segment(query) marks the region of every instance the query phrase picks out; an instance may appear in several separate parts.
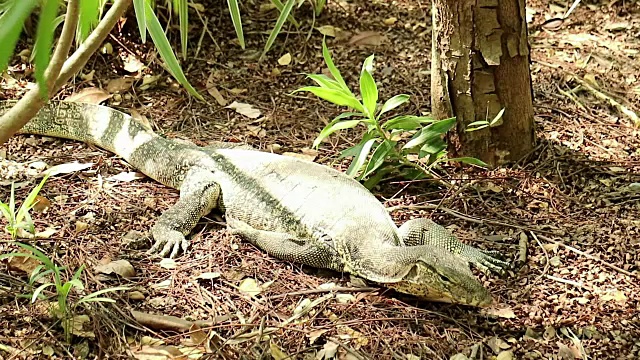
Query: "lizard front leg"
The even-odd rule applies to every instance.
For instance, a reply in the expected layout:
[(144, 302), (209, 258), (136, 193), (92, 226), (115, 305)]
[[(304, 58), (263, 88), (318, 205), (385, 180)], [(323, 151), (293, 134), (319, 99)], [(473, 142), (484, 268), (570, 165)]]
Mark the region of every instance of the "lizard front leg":
[(181, 249), (186, 252), (189, 244), (185, 238), (191, 231), (201, 217), (207, 214), (221, 202), (221, 190), (219, 185), (210, 179), (210, 172), (198, 169), (192, 169), (187, 174), (180, 188), (180, 200), (160, 216), (150, 231), (155, 242), (149, 253), (156, 253), (161, 256), (175, 257)]
[(443, 248), (456, 255), (457, 255), (474, 264), (486, 273), (490, 270), (499, 273), (503, 273), (505, 268), (509, 267), (509, 263), (496, 258), (500, 253), (496, 251), (487, 251), (479, 249), (461, 242), (448, 230), (442, 226), (428, 219), (421, 218), (407, 221), (399, 228), (399, 235), (406, 246), (430, 245)]

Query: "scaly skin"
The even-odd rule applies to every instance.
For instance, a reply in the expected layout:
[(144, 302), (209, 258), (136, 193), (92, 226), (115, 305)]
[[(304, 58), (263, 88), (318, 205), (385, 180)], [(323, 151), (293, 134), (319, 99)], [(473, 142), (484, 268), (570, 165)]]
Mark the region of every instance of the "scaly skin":
[[(472, 262), (484, 269), (500, 271), (507, 264), (475, 248), (461, 243), (444, 228), (426, 219), (411, 220), (398, 228), (380, 202), (357, 181), (331, 168), (295, 158), (247, 149), (235, 144), (221, 143), (206, 147), (162, 138), (123, 113), (103, 106), (64, 102), (51, 102), (21, 132), (73, 139), (97, 145), (122, 157), (134, 167), (163, 184), (180, 190), (180, 200), (162, 214), (150, 231), (156, 242), (150, 252), (172, 257), (189, 246), (185, 236), (189, 234), (199, 219), (215, 208), (225, 213), (229, 230), (274, 256), (284, 260), (351, 273), (390, 288), (429, 300), (458, 303), (475, 306), (486, 306), (492, 302), (490, 294), (469, 270), (468, 262)], [(9, 106), (11, 102), (0, 102), (0, 114)]]

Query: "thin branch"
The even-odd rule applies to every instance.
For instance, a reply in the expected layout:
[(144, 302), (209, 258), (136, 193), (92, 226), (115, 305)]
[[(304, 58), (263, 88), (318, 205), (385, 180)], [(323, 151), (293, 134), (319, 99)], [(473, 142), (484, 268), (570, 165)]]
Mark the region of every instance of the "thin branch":
[[(81, 69), (95, 52), (130, 5), (132, 0), (116, 0), (104, 17), (83, 44), (65, 62), (64, 58), (68, 55), (68, 50), (73, 40), (78, 18), (78, 6), (79, 0), (70, 0), (68, 6), (66, 17), (60, 40), (45, 74), (47, 84), (52, 84), (49, 88), (49, 96), (54, 94), (76, 73)], [(36, 115), (48, 99), (43, 99), (40, 93), (40, 85), (36, 84), (34, 88), (29, 91), (8, 111), (0, 119), (0, 145), (4, 144), (7, 140)], [(61, 71), (59, 65), (64, 61)], [(62, 45), (67, 46), (66, 52)], [(71, 38), (68, 37), (71, 32)]]

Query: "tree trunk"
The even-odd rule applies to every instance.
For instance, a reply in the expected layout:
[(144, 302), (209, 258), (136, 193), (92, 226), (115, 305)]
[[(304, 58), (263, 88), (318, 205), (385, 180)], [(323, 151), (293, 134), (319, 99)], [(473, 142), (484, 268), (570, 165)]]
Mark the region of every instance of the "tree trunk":
[[(437, 118), (457, 117), (457, 129), (450, 137), (450, 146), (456, 156), (473, 156), (493, 165), (518, 160), (530, 152), (535, 144), (531, 83), (524, 0), (433, 0), (432, 81), (431, 85), (432, 113)], [(486, 120), (490, 121), (504, 108), (502, 119), (492, 127), (470, 132), (465, 131), (471, 122)]]

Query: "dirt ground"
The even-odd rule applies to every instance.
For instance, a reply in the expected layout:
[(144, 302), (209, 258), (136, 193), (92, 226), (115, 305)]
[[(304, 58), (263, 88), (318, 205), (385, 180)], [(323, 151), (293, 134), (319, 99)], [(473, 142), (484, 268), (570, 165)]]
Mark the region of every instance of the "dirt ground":
[[(503, 278), (476, 272), (493, 294), (496, 306), (482, 310), (461, 306), (420, 301), (383, 288), (366, 288), (358, 278), (280, 261), (227, 233), (222, 220), (213, 215), (201, 222), (193, 233), (190, 251), (169, 263), (128, 246), (122, 235), (135, 231), (145, 232), (179, 194), (147, 178), (115, 182), (110, 176), (135, 171), (114, 154), (78, 142), (34, 136), (16, 136), (0, 148), (0, 157), (32, 169), (71, 162), (92, 163), (88, 169), (50, 178), (40, 194), (49, 202), (47, 209), (33, 214), (37, 230), (56, 229), (55, 233), (32, 242), (71, 273), (83, 264), (88, 268), (81, 278), (88, 292), (123, 284), (133, 289), (113, 296), (118, 302), (79, 311), (89, 317), (70, 345), (65, 344), (62, 329), (40, 300), (33, 304), (17, 295), (27, 292), (20, 282), (27, 278), (22, 266), (3, 263), (0, 279), (0, 359), (63, 358), (167, 358), (190, 352), (192, 358), (407, 359), (640, 359), (640, 283), (640, 133), (624, 109), (640, 115), (640, 4), (632, 1), (607, 2), (583, 2), (563, 21), (546, 21), (566, 12), (568, 6), (539, 1), (528, 2), (532, 17), (529, 27), (537, 143), (536, 150), (516, 164), (492, 170), (446, 165), (437, 171), (452, 187), (430, 180), (385, 182), (373, 190), (399, 223), (414, 217), (428, 217), (451, 229), (461, 240), (482, 248), (502, 251), (514, 266)], [(215, 2), (202, 12), (202, 20), (192, 11), (189, 55), (183, 65), (188, 79), (207, 101), (193, 101), (162, 69), (151, 46), (140, 44), (133, 14), (110, 35), (107, 47), (91, 59), (80, 76), (58, 96), (62, 99), (89, 87), (109, 90), (108, 105), (145, 119), (165, 137), (188, 139), (202, 146), (217, 139), (244, 142), (268, 151), (302, 153), (320, 163), (342, 169), (349, 162), (336, 160), (339, 151), (359, 141), (359, 131), (346, 131), (324, 142), (316, 155), (308, 150), (321, 128), (343, 110), (293, 89), (312, 84), (303, 74), (323, 72), (320, 27), (338, 32), (327, 40), (335, 61), (350, 85), (355, 86), (363, 59), (375, 52), (376, 77), (382, 100), (401, 93), (411, 94), (411, 103), (401, 109), (408, 114), (429, 112), (431, 18), (428, 1), (331, 1), (314, 23), (308, 2), (294, 13), (302, 27), (287, 26), (263, 62), (256, 61), (278, 14), (247, 2), (243, 10), (248, 51), (240, 50), (224, 2)], [(182, 332), (144, 329), (133, 320), (130, 310), (209, 322)], [(10, 73), (0, 80), (2, 98), (18, 98), (33, 76), (24, 59), (15, 56)], [(127, 280), (106, 276), (94, 267), (126, 259), (136, 274)], [(262, 114), (254, 120), (222, 106), (219, 101), (250, 104)], [(10, 180), (19, 181), (18, 199), (23, 199), (38, 180), (19, 171)], [(16, 249), (4, 232), (0, 253)], [(10, 186), (0, 186), (0, 200), (8, 200)], [(171, 31), (170, 38), (177, 45), (178, 31)], [(588, 89), (600, 89), (605, 98)], [(327, 283), (340, 286), (332, 292)], [(290, 53), (290, 64), (281, 58)]]

